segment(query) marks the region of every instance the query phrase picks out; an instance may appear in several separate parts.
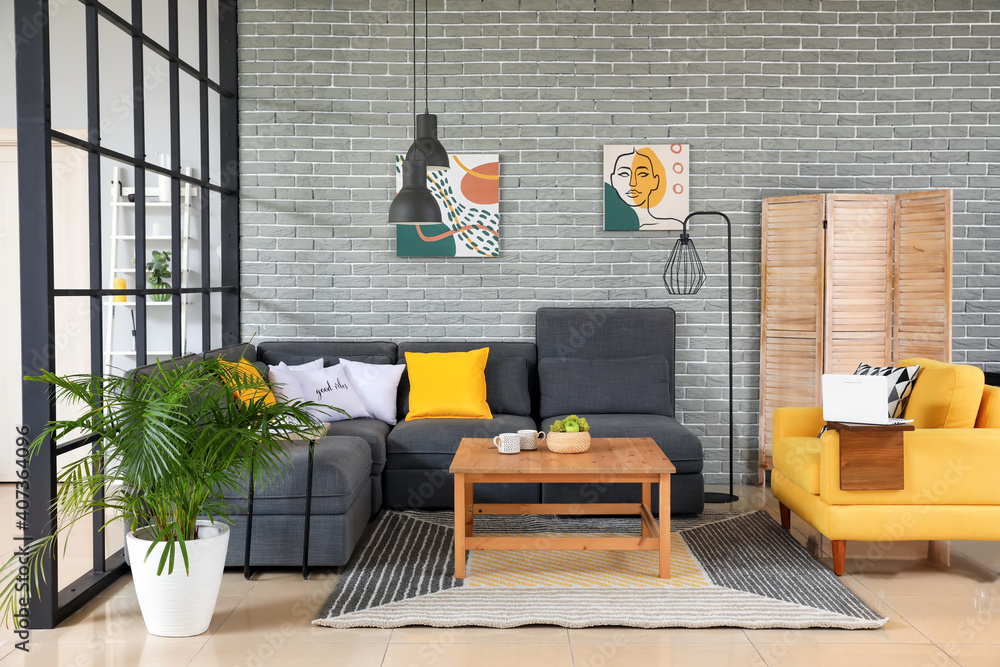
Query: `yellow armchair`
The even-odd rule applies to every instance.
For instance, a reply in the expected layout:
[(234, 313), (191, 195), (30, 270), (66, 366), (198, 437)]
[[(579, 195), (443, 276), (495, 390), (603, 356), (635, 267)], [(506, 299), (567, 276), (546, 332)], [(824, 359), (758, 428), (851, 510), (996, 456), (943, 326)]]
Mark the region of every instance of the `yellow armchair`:
[(792, 511), (832, 541), (835, 574), (843, 575), (847, 540), (884, 541), (911, 540), (1000, 540), (1000, 388), (985, 386), (981, 369), (923, 359), (908, 359), (899, 365), (922, 365), (904, 414), (915, 422), (916, 430), (903, 432), (904, 487), (900, 490), (845, 491), (841, 489), (840, 434), (832, 429), (817, 437), (824, 424), (821, 408), (778, 408), (773, 413), (773, 452), (772, 491), (780, 503), (782, 526), (788, 530)]

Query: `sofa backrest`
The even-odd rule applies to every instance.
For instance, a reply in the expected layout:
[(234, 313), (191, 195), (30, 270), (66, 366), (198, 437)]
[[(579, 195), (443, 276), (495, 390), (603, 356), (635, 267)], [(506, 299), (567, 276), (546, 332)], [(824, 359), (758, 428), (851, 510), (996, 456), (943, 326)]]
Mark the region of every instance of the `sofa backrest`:
[[(648, 413), (673, 416), (675, 395), (675, 312), (670, 308), (567, 308), (545, 307), (537, 311), (535, 329), (541, 391), (541, 418), (559, 415), (571, 404), (581, 406), (579, 412)], [(598, 374), (609, 369), (622, 376), (613, 378), (620, 387), (611, 386)], [(621, 371), (647, 368), (628, 379)]]
[(395, 343), (378, 341), (358, 341), (336, 340), (321, 341), (309, 340), (308, 341), (262, 342), (258, 347), (258, 360), (268, 365), (276, 365), (283, 361), (288, 365), (298, 365), (312, 361), (317, 358), (323, 358), (325, 367), (336, 365), (341, 359), (376, 364), (395, 364), (397, 359), (397, 347)]
[[(489, 351), (485, 373), (487, 388), (487, 400), (492, 414), (508, 414), (526, 416), (537, 416), (538, 396), (536, 345), (529, 342), (501, 342), (475, 341), (471, 342), (403, 342), (398, 345), (398, 363), (405, 363), (405, 353), (462, 352), (488, 347)], [(410, 386), (408, 376), (404, 371), (399, 387), (398, 398), (398, 417), (402, 420), (409, 411), (409, 396)]]

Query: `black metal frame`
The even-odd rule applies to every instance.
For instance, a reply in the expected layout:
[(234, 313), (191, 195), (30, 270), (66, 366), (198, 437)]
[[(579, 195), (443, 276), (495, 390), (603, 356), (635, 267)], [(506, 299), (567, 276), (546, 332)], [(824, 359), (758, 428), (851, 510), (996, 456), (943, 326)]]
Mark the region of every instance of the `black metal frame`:
[[(25, 374), (37, 374), (40, 369), (55, 371), (55, 306), (57, 298), (82, 296), (90, 298), (91, 372), (103, 373), (102, 296), (127, 295), (136, 296), (136, 365), (146, 364), (146, 297), (153, 294), (202, 294), (202, 349), (211, 349), (211, 295), (222, 293), (222, 342), (226, 345), (239, 343), (237, 75), (237, 31), (236, 0), (213, 0), (219, 3), (219, 81), (212, 80), (208, 74), (207, 0), (198, 0), (200, 64), (194, 67), (178, 57), (178, 0), (168, 0), (168, 46), (162, 46), (142, 31), (142, 0), (132, 0), (132, 20), (126, 20), (98, 0), (78, 0), (85, 8), (88, 132), (85, 140), (54, 130), (51, 125), (49, 0), (14, 0), (15, 25), (38, 28), (16, 36), (16, 56), (22, 364)], [(180, 194), (182, 181), (200, 188), (202, 223), (202, 266), (200, 287), (157, 289), (109, 289), (102, 287), (101, 160), (103, 156), (134, 167), (136, 231), (135, 235), (136, 267), (142, 266), (145, 256), (146, 172), (170, 177), (173, 203), (171, 221), (173, 258), (180, 258)], [(56, 289), (53, 280), (52, 141), (88, 152), (90, 268), (88, 288)], [(102, 19), (132, 38), (134, 142), (133, 156), (101, 146), (99, 34)], [(126, 571), (122, 550), (107, 557), (100, 528), (105, 520), (100, 512), (94, 516), (93, 571), (59, 590), (56, 549), (40, 566), (44, 577), (29, 601), (29, 624), (32, 629), (52, 629)], [(168, 167), (147, 163), (145, 155), (143, 55), (146, 47), (169, 62), (171, 163)], [(57, 457), (96, 442), (94, 435), (45, 447), (28, 465), (31, 498), (24, 538), (29, 541), (51, 534), (55, 526)], [(181, 173), (179, 77), (181, 70), (198, 80), (200, 87), (201, 169), (199, 178)], [(22, 382), (23, 423), (32, 439), (55, 417), (54, 391), (45, 383)], [(210, 213), (209, 192), (221, 195), (222, 285), (211, 288)], [(219, 129), (222, 182), (214, 183), (209, 180), (209, 90), (220, 93)], [(172, 307), (172, 344), (174, 356), (180, 355), (182, 333), (180, 329), (181, 299), (176, 298)]]

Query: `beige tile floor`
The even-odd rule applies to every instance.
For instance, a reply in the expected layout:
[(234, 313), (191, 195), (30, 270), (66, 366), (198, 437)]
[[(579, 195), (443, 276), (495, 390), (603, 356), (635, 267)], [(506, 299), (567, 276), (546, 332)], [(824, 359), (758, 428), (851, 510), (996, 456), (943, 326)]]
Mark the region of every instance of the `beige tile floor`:
[[(238, 571), (227, 571), (211, 628), (202, 636), (179, 639), (154, 638), (145, 632), (129, 578), (123, 578), (56, 630), (32, 632), (29, 655), (14, 649), (8, 631), (0, 637), (0, 667), (31, 665), (50, 667), (212, 666), (435, 667), (466, 666), (611, 667), (641, 665), (843, 666), (1000, 666), (1000, 543), (956, 542), (944, 544), (935, 558), (929, 560), (927, 542), (896, 543), (886, 550), (864, 543), (849, 543), (846, 584), (890, 621), (875, 631), (813, 630), (666, 629), (591, 628), (578, 630), (544, 626), (508, 630), (409, 628), (393, 630), (338, 630), (314, 627), (310, 623), (338, 580), (337, 570), (317, 570), (308, 582), (293, 570), (260, 572), (247, 582)], [(766, 488), (742, 487), (735, 507), (777, 512), (777, 504)], [(829, 542), (800, 521), (793, 522), (793, 534), (829, 567)], [(91, 544), (83, 529), (76, 534), (62, 564), (74, 572), (86, 567)], [(0, 485), (0, 517), (13, 517), (14, 494), (10, 485)], [(0, 524), (0, 538), (14, 533)]]

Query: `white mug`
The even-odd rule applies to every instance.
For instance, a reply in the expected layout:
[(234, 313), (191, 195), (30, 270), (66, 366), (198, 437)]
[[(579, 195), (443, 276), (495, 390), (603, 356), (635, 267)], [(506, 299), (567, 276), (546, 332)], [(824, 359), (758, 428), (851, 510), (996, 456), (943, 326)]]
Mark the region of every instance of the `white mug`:
[(544, 432), (529, 430), (519, 430), (517, 433), (519, 437), (520, 447), (521, 450), (528, 451), (537, 450), (539, 441), (544, 440), (545, 436)]
[(520, 452), (520, 439), (518, 433), (502, 433), (493, 439), (494, 444), (502, 454), (511, 454)]

